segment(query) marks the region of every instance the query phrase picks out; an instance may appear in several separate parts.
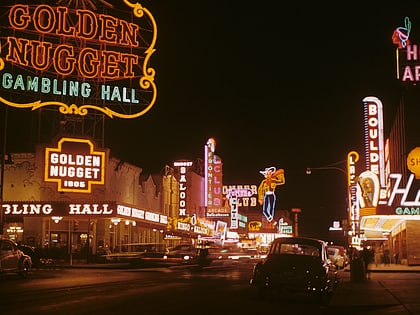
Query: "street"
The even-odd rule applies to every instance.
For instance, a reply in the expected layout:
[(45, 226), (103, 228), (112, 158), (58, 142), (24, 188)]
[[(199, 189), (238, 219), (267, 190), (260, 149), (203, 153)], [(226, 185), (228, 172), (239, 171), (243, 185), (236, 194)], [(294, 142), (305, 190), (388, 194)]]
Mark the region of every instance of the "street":
[[(147, 313), (160, 314), (234, 314), (238, 313), (249, 314), (260, 314), (279, 310), (302, 314), (418, 314), (419, 304), (416, 299), (417, 289), (420, 282), (420, 273), (373, 273), (371, 282), (353, 284), (349, 280), (349, 272), (340, 271), (341, 281), (335, 295), (328, 306), (318, 305), (315, 301), (295, 299), (291, 300), (261, 300), (251, 288), (248, 283), (252, 267), (251, 263), (237, 264), (200, 270), (188, 268), (111, 269), (73, 268), (33, 270), (26, 280), (14, 275), (7, 275), (0, 279), (0, 308), (4, 314), (123, 314), (134, 313), (143, 314)], [(360, 299), (357, 291), (369, 289), (370, 285), (379, 281), (395, 298), (391, 302), (388, 298), (380, 305), (372, 305)], [(351, 300), (358, 298), (359, 302)]]

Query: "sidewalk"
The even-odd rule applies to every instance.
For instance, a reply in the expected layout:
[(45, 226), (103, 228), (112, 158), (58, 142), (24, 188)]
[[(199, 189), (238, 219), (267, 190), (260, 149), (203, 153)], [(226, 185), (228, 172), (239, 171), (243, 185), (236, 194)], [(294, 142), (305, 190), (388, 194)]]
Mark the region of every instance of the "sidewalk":
[(374, 279), (361, 282), (350, 281), (350, 272), (341, 273), (340, 281), (329, 305), (330, 309), (334, 312), (331, 314), (357, 314), (362, 311), (375, 310), (396, 307), (400, 304), (391, 293), (384, 288), (378, 281)]
[[(412, 266), (405, 265), (401, 264), (388, 264), (390, 265), (381, 264), (375, 265), (377, 264), (370, 264), (368, 269), (372, 272), (420, 272), (420, 265)], [(343, 269), (347, 272), (350, 272), (350, 264)]]
[(401, 306), (399, 301), (383, 286), (377, 278), (374, 273), (385, 272), (420, 272), (420, 266), (411, 266), (396, 264), (385, 265), (381, 264), (377, 266), (373, 264), (368, 267), (372, 273), (371, 280), (357, 281), (352, 281), (351, 278), (350, 266), (346, 267), (343, 272), (339, 273), (341, 279), (329, 305), (331, 311), (327, 314), (338, 314), (342, 315), (351, 314), (391, 314), (395, 315), (406, 314), (411, 314)]
[(374, 264), (370, 264), (368, 269), (372, 272), (420, 272), (420, 265), (412, 266), (405, 265), (401, 264), (391, 264), (387, 265), (381, 264), (376, 265)]

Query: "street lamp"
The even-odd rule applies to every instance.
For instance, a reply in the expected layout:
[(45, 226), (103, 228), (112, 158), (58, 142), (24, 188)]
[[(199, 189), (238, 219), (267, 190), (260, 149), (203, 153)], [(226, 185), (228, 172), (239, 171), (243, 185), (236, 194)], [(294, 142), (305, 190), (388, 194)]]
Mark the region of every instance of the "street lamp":
[[(3, 140), (3, 144), (1, 150), (1, 166), (0, 173), (1, 171), (0, 184), (0, 203), (2, 203), (4, 198), (4, 182), (5, 160), (6, 151), (7, 131), (7, 117), (8, 111), (6, 105), (5, 109), (4, 120)], [(3, 209), (0, 209), (0, 237), (4, 236), (3, 235), (4, 225), (4, 220)]]
[(309, 167), (306, 168), (306, 173), (307, 175), (311, 175), (312, 174), (312, 170), (336, 170), (341, 172), (347, 177), (348, 174), (346, 170), (342, 168), (335, 166), (347, 162), (347, 160), (343, 160), (326, 166), (321, 167), (317, 167), (313, 168)]
[[(313, 170), (321, 170), (319, 171), (327, 170), (331, 170), (338, 171), (345, 175), (346, 180), (347, 192), (348, 193), (349, 193), (347, 183), (348, 175), (348, 171), (347, 171), (343, 168), (336, 166), (349, 161), (346, 160), (342, 160), (335, 163), (320, 167), (313, 167), (315, 168), (307, 167), (306, 169), (306, 173), (307, 175), (311, 175)], [(347, 232), (347, 227), (345, 227), (344, 232), (345, 235)]]

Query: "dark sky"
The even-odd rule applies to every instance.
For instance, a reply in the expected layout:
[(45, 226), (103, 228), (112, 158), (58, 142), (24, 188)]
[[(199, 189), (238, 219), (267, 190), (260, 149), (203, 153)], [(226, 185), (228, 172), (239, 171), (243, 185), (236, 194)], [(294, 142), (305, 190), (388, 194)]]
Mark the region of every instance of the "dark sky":
[(263, 177), (258, 171), (270, 166), (285, 169), (286, 185), (277, 188), (279, 209), (302, 208), (301, 221), (301, 233), (321, 237), (333, 220), (346, 216), (345, 176), (337, 171), (318, 171), (309, 176), (305, 175), (306, 166), (319, 167), (345, 160), (348, 152), (354, 150), (363, 155), (363, 123), (362, 98), (374, 95), (383, 101), (385, 112), (385, 128), (389, 128), (391, 119), (399, 100), (399, 85), (395, 78), (395, 47), (392, 43), (391, 36), (395, 28), (403, 25), (404, 17), (409, 16), (412, 22), (412, 38), (420, 38), (420, 14), (418, 1), (399, 1), (387, 6), (381, 1), (351, 1), (343, 2), (301, 1), (294, 3), (279, 1), (216, 1), (150, 0), (139, 2), (153, 13), (158, 25), (158, 42), (150, 64), (156, 71), (158, 98), (152, 110), (140, 118), (127, 120), (115, 118), (106, 120), (105, 144), (111, 149), (111, 154), (143, 168), (145, 173), (157, 172), (175, 160), (204, 158), (204, 145), (210, 136), (217, 141), (216, 154), (223, 158), (224, 184), (259, 184)]

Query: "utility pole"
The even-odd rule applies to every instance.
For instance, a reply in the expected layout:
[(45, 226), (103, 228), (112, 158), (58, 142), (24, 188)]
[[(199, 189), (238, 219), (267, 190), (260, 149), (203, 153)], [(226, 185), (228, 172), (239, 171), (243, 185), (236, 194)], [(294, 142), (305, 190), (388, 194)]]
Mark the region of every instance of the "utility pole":
[(301, 209), (299, 208), (292, 208), (292, 213), (294, 213), (294, 236), (297, 237), (299, 236), (298, 227), (299, 226), (298, 217), (299, 213), (301, 213)]
[[(0, 191), (0, 205), (4, 204), (3, 203), (4, 180), (5, 159), (6, 151), (7, 129), (7, 115), (8, 111), (6, 105), (4, 112), (4, 123), (3, 138), (3, 142), (1, 156), (1, 164)], [(0, 210), (0, 238), (4, 237), (3, 236), (4, 224), (4, 220), (3, 207), (1, 207)]]

